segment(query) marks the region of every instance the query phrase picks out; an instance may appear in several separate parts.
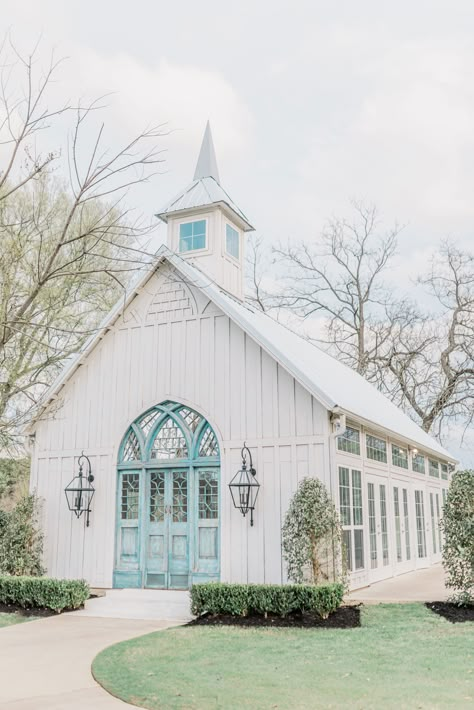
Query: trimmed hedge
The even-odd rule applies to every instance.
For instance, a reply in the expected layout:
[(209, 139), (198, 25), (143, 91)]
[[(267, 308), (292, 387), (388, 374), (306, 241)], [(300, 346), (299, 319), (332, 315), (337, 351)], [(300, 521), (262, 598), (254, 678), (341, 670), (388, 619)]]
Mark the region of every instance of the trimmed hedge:
[(14, 576), (0, 576), (0, 603), (9, 605), (13, 605), (28, 609), (34, 608), (39, 609), (49, 609), (58, 613), (64, 610), (73, 610), (82, 606), (89, 596), (89, 585), (83, 580), (69, 580), (44, 577)]
[(193, 585), (191, 589), (191, 612), (197, 616), (207, 613), (239, 616), (276, 614), (284, 618), (291, 613), (314, 612), (324, 619), (341, 606), (344, 594), (344, 584), (336, 583), (320, 585), (289, 585), (252, 584), (246, 585), (240, 584), (211, 582)]

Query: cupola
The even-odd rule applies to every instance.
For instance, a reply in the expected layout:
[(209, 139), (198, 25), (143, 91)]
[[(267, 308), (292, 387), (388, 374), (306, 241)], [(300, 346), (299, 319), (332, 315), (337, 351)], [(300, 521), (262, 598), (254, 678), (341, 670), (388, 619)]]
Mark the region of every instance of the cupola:
[(254, 229), (244, 214), (221, 186), (209, 121), (206, 126), (193, 180), (188, 186), (168, 203), (157, 215), (163, 221), (167, 224), (167, 247), (182, 257), (191, 261), (211, 278), (222, 288), (243, 301), (244, 294), (245, 233)]

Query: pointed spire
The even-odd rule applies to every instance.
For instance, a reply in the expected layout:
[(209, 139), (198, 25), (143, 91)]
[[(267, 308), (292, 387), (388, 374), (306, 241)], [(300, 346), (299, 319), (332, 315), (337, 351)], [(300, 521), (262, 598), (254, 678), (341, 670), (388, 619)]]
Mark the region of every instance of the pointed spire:
[(207, 177), (213, 177), (219, 184), (219, 174), (215, 152), (209, 120), (206, 125), (206, 126), (200, 151), (194, 175), (194, 180), (196, 180)]

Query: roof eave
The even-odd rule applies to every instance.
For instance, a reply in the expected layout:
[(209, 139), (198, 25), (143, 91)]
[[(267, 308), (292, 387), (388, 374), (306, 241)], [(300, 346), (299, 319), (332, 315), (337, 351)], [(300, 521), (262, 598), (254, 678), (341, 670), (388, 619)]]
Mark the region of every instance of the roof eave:
[(205, 203), (201, 205), (175, 210), (169, 210), (160, 213), (156, 213), (155, 216), (167, 224), (169, 217), (177, 217), (184, 216), (192, 212), (202, 212), (215, 207), (221, 207), (224, 211), (229, 212), (244, 232), (254, 231), (256, 229), (247, 220), (228, 203), (224, 201), (217, 201), (219, 202)]

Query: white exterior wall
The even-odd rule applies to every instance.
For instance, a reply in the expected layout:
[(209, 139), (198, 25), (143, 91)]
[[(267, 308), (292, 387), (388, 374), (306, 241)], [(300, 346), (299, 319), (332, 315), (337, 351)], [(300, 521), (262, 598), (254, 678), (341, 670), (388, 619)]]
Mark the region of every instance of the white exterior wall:
[[(282, 582), (285, 578), (281, 555), (281, 524), (291, 496), (304, 476), (317, 475), (331, 488), (329, 457), (329, 427), (327, 411), (261, 348), (202, 294), (174, 277), (168, 266), (160, 268), (61, 390), (55, 403), (36, 425), (31, 485), (44, 500), (45, 561), (49, 574), (60, 577), (85, 577), (93, 586), (106, 587), (112, 586), (116, 510), (117, 456), (120, 443), (130, 423), (147, 408), (170, 398), (196, 409), (208, 419), (218, 436), (221, 455), (221, 580), (247, 582)], [(261, 487), (254, 517), (254, 527), (233, 508), (227, 485), (240, 465), (240, 451), (244, 440), (251, 449)], [(83, 450), (90, 457), (95, 478), (90, 527), (86, 529), (84, 515), (78, 521), (68, 509), (63, 490), (77, 471), (77, 458)]]
[[(409, 450), (409, 444), (401, 438), (392, 438), (375, 427), (366, 427), (354, 419), (347, 424), (360, 431), (360, 456), (337, 450), (337, 440), (332, 438), (330, 446), (332, 456), (335, 461), (333, 487), (338, 505), (340, 505), (339, 492), (339, 466), (362, 472), (364, 543), (364, 556), (365, 566), (363, 570), (355, 571), (350, 575), (350, 587), (357, 588), (365, 586), (375, 581), (440, 562), (441, 556), (438, 543), (435, 553), (432, 542), (432, 530), (429, 494), (431, 490), (439, 494), (442, 507), (442, 489), (448, 490), (449, 480), (429, 476), (428, 458), (431, 458), (441, 463), (442, 459), (421, 449), (419, 453), (425, 456), (426, 471), (423, 475), (412, 470), (412, 455), (409, 451), (409, 468), (405, 469), (393, 464), (391, 448), (392, 444)], [(389, 564), (378, 570), (371, 570), (370, 558), (367, 484), (369, 480), (387, 485), (387, 516), (389, 539)], [(411, 561), (397, 562), (393, 486), (408, 489), (410, 522), (409, 529), (411, 545)], [(424, 494), (425, 529), (427, 553), (426, 557), (420, 559), (417, 554), (417, 537), (414, 495), (415, 490), (421, 490)], [(367, 457), (366, 440), (367, 433), (387, 441), (387, 463), (378, 462)], [(402, 534), (404, 532), (404, 523), (402, 523)]]

